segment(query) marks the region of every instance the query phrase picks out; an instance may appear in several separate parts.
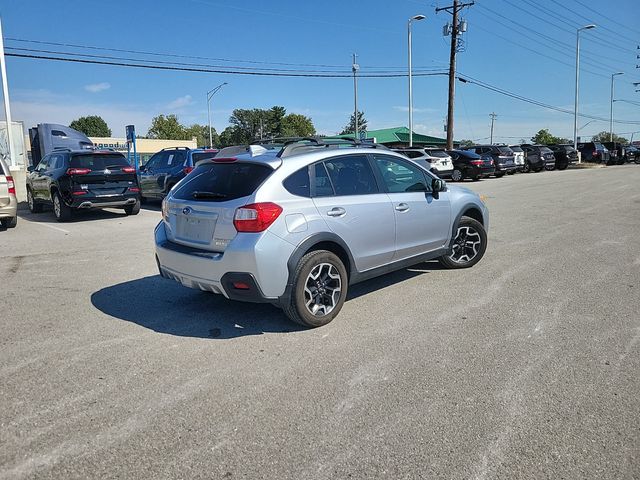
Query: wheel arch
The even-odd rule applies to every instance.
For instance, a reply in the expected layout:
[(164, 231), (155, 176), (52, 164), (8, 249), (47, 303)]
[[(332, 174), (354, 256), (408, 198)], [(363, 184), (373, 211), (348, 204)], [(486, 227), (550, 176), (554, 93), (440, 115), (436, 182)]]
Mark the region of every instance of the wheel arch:
[(484, 227), (486, 227), (485, 220), (481, 210), (479, 206), (472, 203), (468, 203), (463, 206), (455, 218), (453, 224), (452, 223), (451, 236), (449, 243), (448, 248), (451, 248), (452, 243), (455, 238), (458, 226), (462, 217), (464, 216), (472, 218), (480, 223)]

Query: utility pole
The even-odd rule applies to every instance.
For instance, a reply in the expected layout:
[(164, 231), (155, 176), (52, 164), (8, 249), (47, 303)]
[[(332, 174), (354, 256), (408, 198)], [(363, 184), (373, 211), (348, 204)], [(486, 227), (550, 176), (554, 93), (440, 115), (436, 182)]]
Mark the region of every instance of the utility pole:
[(358, 105), (357, 98), (358, 100), (357, 85), (357, 71), (359, 70), (359, 66), (357, 63), (357, 54), (353, 53), (352, 68), (354, 83), (354, 118), (355, 124), (354, 135), (354, 139), (357, 141), (359, 138), (358, 113)]
[[(453, 16), (452, 24), (450, 30), (451, 39), (449, 75), (448, 94), (447, 125), (447, 149), (453, 149), (453, 132), (454, 110), (455, 82), (456, 56), (459, 46), (458, 35), (466, 30), (466, 23), (462, 24), (458, 19), (458, 13), (462, 8), (474, 5), (474, 1), (460, 4), (457, 0), (453, 0), (453, 5), (446, 7), (436, 8), (435, 12), (446, 11)], [(449, 34), (449, 29), (445, 26), (446, 34)]]
[(614, 79), (616, 76), (623, 75), (625, 72), (619, 72), (611, 74), (611, 84), (610, 107), (610, 120), (609, 141), (613, 143), (613, 113), (614, 93)]
[(494, 124), (496, 117), (497, 119), (497, 114), (496, 114), (493, 112), (489, 115), (491, 119), (490, 144), (493, 144), (493, 140)]

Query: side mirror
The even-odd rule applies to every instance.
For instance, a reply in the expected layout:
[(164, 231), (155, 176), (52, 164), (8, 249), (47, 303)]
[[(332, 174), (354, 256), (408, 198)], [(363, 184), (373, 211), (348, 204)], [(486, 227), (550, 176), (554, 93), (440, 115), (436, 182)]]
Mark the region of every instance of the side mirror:
[(432, 181), (432, 190), (435, 194), (436, 193), (443, 191), (446, 189), (446, 183), (443, 179), (434, 178)]
[(147, 170), (147, 167), (144, 165), (140, 165), (139, 168), (139, 172), (143, 172)]
[(30, 165), (28, 166), (27, 167), (27, 172), (33, 172), (35, 170), (35, 166), (31, 165)]

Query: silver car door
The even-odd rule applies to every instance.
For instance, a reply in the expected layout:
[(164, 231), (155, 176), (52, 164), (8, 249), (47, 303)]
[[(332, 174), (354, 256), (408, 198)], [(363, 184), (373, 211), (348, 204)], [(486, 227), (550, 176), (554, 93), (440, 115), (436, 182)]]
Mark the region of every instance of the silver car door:
[(440, 192), (437, 199), (431, 194), (433, 177), (418, 166), (410, 162), (387, 155), (377, 153), (372, 155), (374, 160), (374, 164), (380, 175), (394, 209), (396, 225), (396, 250), (393, 260), (400, 260), (439, 249), (445, 246), (450, 235), (451, 221), (451, 212), (449, 195), (447, 191)]
[(346, 156), (334, 157), (318, 163), (311, 170), (312, 194), (314, 203), (319, 213), (325, 220), (330, 230), (343, 240), (351, 251), (357, 270), (361, 272), (389, 263), (392, 259), (395, 248), (395, 224), (393, 208), (387, 195), (379, 190), (368, 157), (362, 154), (355, 154)]

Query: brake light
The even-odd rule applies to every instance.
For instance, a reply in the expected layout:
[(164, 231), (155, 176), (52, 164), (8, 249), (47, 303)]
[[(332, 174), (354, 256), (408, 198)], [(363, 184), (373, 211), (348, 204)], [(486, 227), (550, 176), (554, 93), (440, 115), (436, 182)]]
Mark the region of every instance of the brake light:
[(596, 150), (595, 151), (594, 149), (593, 156), (598, 156), (599, 154), (600, 153)]
[(83, 175), (91, 173), (91, 169), (85, 168), (68, 168), (66, 172), (67, 175)]
[(477, 166), (481, 166), (485, 163), (484, 162), (483, 160), (471, 160), (470, 163), (472, 165)]
[(8, 193), (11, 194), (16, 195), (16, 193), (15, 184), (12, 176), (6, 176), (7, 185), (8, 189)]
[(237, 161), (237, 158), (235, 157), (226, 157), (218, 158), (214, 157), (213, 160), (213, 162), (218, 163), (231, 163)]
[(187, 166), (183, 168), (183, 172), (187, 175), (194, 170), (194, 167), (190, 166)]
[(130, 187), (127, 189), (131, 192), (140, 192), (140, 188), (136, 187)]
[(169, 221), (169, 216), (168, 218), (169, 212), (169, 208), (166, 199), (167, 198), (163, 199), (161, 205), (162, 217), (164, 221), (168, 223)]
[(135, 173), (136, 171), (134, 167), (129, 166), (121, 168), (123, 169), (120, 170), (125, 173)]
[(234, 226), (238, 232), (261, 232), (267, 229), (278, 217), (281, 213), (282, 209), (279, 205), (269, 202), (258, 203), (246, 205), (236, 210), (234, 218)]
[(84, 195), (88, 193), (88, 191), (82, 190), (75, 190), (77, 191), (72, 191), (72, 194), (76, 196)]

